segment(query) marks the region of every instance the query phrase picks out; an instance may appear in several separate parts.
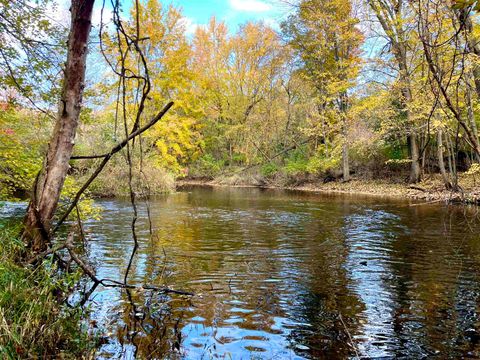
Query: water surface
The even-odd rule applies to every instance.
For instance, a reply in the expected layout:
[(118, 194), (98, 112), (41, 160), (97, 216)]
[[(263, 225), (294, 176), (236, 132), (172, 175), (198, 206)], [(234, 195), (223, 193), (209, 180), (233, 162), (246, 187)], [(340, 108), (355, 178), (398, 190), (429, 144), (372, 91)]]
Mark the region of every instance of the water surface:
[[(98, 353), (98, 358), (165, 358), (208, 359), (212, 358), (241, 359), (339, 359), (360, 357), (377, 358), (477, 358), (480, 353), (480, 239), (473, 213), (460, 208), (346, 196), (335, 196), (254, 189), (215, 189), (198, 187), (185, 189), (175, 194), (150, 201), (152, 235), (150, 235), (146, 203), (141, 203), (138, 230), (140, 246), (131, 271), (130, 283), (163, 286), (193, 292), (195, 296), (161, 295), (149, 291), (128, 293), (113, 289), (98, 288), (89, 303), (93, 324), (105, 334), (105, 343)], [(127, 201), (111, 200), (99, 202), (104, 208), (102, 220), (86, 222), (85, 229), (89, 243), (89, 258), (96, 264), (98, 276), (122, 281), (133, 243), (130, 228), (132, 210)]]

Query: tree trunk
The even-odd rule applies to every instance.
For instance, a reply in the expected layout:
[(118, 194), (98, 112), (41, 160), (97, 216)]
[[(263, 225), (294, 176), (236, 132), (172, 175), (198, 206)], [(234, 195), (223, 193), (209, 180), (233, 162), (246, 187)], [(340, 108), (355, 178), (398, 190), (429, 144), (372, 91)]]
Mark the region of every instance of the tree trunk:
[(346, 117), (347, 116), (343, 115), (343, 125), (342, 123), (343, 131), (343, 136), (342, 157), (343, 179), (343, 181), (347, 182), (350, 181), (350, 176), (349, 157), (349, 153), (348, 140), (347, 131), (348, 133)]
[[(431, 73), (445, 102), (446, 105), (454, 117), (457, 121), (459, 126), (463, 129), (467, 137), (471, 144), (473, 150), (476, 154), (476, 156), (480, 157), (480, 144), (478, 139), (470, 127), (471, 125), (464, 121), (461, 109), (458, 106), (458, 101), (452, 100), (448, 91), (449, 83), (444, 85), (442, 71), (439, 64), (435, 62), (431, 52), (432, 45), (427, 42), (429, 34), (428, 29), (424, 28), (419, 34), (420, 36), (420, 40), (423, 46), (424, 55)], [(456, 187), (457, 183), (455, 182), (454, 186)]]
[(411, 84), (408, 66), (407, 52), (408, 30), (404, 27), (403, 8), (406, 1), (402, 0), (392, 1), (369, 0), (368, 3), (370, 7), (374, 12), (391, 44), (392, 48), (392, 52), (398, 65), (402, 86), (401, 93), (403, 97), (402, 103), (405, 112), (410, 133), (408, 137), (408, 141), (411, 159), (410, 183), (418, 183), (421, 179), (421, 170), (419, 160), (419, 151), (416, 131), (408, 105), (412, 102)]
[(443, 149), (443, 133), (441, 128), (439, 128), (437, 134), (437, 148), (438, 162), (441, 175), (445, 186), (447, 190), (450, 190), (452, 187), (448, 176), (445, 167)]
[[(473, 101), (470, 86), (467, 82), (466, 87), (466, 96), (468, 112), (468, 116), (472, 130), (472, 134), (478, 143), (480, 143), (480, 141), (478, 135), (478, 131), (475, 118), (473, 107)], [(475, 152), (475, 157), (477, 162), (480, 162), (480, 154), (476, 153)]]
[(402, 90), (404, 111), (406, 115), (410, 133), (408, 137), (408, 141), (410, 149), (411, 163), (409, 182), (412, 183), (417, 183), (421, 181), (421, 176), (420, 157), (417, 136), (414, 121), (413, 122), (411, 112), (408, 106), (412, 101), (411, 83), (408, 73), (406, 54), (406, 50), (398, 50), (399, 54), (397, 58), (399, 62), (400, 74), (403, 88)]
[(344, 139), (344, 142), (342, 150), (342, 154), (343, 172), (343, 181), (347, 182), (350, 181), (350, 171), (349, 162), (348, 149), (348, 145), (346, 139)]
[[(475, 35), (472, 21), (471, 16), (469, 10), (463, 9), (458, 11), (457, 15), (460, 22), (463, 26), (465, 30), (465, 34), (467, 45), (467, 52), (474, 54), (478, 58), (480, 55), (480, 47), (478, 41), (478, 39)], [(473, 75), (476, 91), (478, 97), (480, 100), (480, 67), (477, 61), (473, 61), (472, 75)]]
[(72, 154), (81, 107), (85, 76), (87, 49), (87, 44), (91, 27), (91, 22), (94, 0), (72, 0), (71, 7), (71, 24), (68, 42), (67, 60), (64, 72), (63, 85), (56, 123), (44, 162), (43, 167), (35, 182), (31, 199), (24, 222), (23, 238), (28, 249), (34, 252), (44, 251), (49, 245), (49, 232), (68, 170), (70, 158)]
[(448, 134), (446, 134), (447, 146), (449, 154), (449, 166), (451, 177), (453, 181), (452, 186), (453, 189), (458, 189), (458, 180), (456, 163), (456, 159), (454, 147), (450, 137)]
[(419, 150), (417, 141), (417, 137), (415, 133), (412, 133), (409, 137), (411, 157), (411, 168), (409, 182), (412, 183), (416, 183), (420, 182), (421, 178), (421, 169), (419, 161)]

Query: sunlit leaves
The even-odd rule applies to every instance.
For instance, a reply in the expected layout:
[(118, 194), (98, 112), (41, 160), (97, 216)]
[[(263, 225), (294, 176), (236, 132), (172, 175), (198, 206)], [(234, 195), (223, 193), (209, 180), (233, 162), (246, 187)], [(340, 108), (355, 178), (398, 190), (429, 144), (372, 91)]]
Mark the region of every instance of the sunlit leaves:
[(453, 7), (457, 9), (462, 9), (470, 7), (474, 10), (476, 11), (480, 11), (480, 2), (477, 0), (454, 0), (453, 3)]

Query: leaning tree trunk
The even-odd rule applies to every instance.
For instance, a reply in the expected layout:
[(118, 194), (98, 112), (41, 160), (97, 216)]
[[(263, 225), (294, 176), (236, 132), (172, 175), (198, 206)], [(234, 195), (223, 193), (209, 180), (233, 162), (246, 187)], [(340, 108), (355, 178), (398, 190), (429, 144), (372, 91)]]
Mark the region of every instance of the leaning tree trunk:
[(56, 123), (44, 162), (43, 167), (36, 179), (31, 199), (24, 222), (23, 238), (28, 249), (34, 252), (44, 251), (48, 247), (49, 239), (49, 232), (54, 214), (56, 210), (60, 196), (69, 167), (69, 162), (72, 154), (81, 106), (84, 86), (87, 51), (87, 44), (91, 27), (91, 22), (94, 0), (71, 0), (71, 24), (68, 41), (67, 60), (64, 72), (63, 85)]

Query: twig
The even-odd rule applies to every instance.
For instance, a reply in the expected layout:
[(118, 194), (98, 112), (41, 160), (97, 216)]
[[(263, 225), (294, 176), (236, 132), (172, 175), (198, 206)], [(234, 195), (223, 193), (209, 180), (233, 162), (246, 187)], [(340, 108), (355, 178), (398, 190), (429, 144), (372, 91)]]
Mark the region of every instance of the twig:
[(162, 293), (168, 293), (180, 295), (190, 296), (194, 296), (194, 293), (185, 291), (171, 289), (167, 287), (159, 287), (152, 285), (145, 285), (137, 286), (125, 284), (121, 282), (114, 280), (106, 278), (101, 279), (97, 277), (94, 269), (82, 260), (79, 256), (75, 251), (74, 243), (73, 242), (74, 238), (74, 234), (72, 231), (67, 237), (64, 247), (67, 248), (72, 259), (82, 270), (94, 283), (95, 288), (100, 284), (106, 287), (127, 289), (142, 290), (150, 290)]
[(355, 345), (355, 344), (353, 341), (353, 339), (345, 323), (341, 314), (340, 312), (339, 314), (339, 318), (345, 330), (350, 341), (350, 345), (351, 345), (356, 355), (356, 359), (360, 359), (360, 357)]

